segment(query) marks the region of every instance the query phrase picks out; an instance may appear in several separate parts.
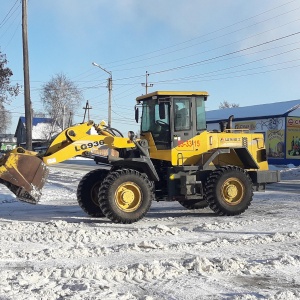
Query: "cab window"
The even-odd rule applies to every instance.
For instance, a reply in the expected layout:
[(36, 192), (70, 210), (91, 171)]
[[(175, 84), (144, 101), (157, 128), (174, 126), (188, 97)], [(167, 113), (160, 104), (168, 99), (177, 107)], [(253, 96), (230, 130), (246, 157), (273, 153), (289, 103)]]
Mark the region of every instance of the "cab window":
[(155, 133), (159, 133), (161, 131), (161, 127), (168, 127), (169, 125), (169, 112), (168, 103), (165, 103), (165, 115), (163, 119), (160, 118), (159, 109), (159, 105), (156, 101), (152, 100), (149, 100), (143, 104), (142, 120), (141, 127), (141, 131), (143, 132), (147, 132), (149, 131), (155, 134)]
[(205, 107), (205, 103), (203, 98), (201, 97), (197, 97), (196, 100), (196, 127), (197, 131), (205, 130), (206, 128), (206, 122)]
[(175, 118), (174, 123), (175, 131), (189, 130), (191, 128), (191, 124), (190, 115), (191, 117), (190, 108), (190, 100), (186, 98), (175, 98), (174, 101), (174, 114)]

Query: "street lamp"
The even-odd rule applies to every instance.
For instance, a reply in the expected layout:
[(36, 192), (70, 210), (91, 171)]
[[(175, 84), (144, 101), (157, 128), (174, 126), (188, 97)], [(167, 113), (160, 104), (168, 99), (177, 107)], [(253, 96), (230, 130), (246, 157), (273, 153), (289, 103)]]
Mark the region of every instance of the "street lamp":
[(108, 127), (111, 128), (111, 102), (112, 86), (112, 72), (108, 71), (96, 63), (94, 62), (92, 62), (92, 65), (97, 67), (101, 69), (107, 73), (109, 74), (108, 82), (108, 86), (107, 86), (109, 91), (108, 108)]

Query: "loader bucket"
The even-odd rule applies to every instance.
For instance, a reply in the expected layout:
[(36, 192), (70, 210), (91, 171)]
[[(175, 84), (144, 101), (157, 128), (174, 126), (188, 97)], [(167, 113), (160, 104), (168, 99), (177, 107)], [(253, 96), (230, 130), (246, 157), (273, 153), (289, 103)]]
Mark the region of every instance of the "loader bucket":
[(0, 160), (0, 183), (4, 184), (10, 190), (14, 193), (19, 200), (33, 204), (36, 204), (40, 199), (41, 195), (41, 191), (44, 185), (48, 175), (48, 169), (40, 157), (36, 156), (38, 154), (34, 152), (27, 151), (19, 147), (16, 151), (14, 150), (4, 155)]

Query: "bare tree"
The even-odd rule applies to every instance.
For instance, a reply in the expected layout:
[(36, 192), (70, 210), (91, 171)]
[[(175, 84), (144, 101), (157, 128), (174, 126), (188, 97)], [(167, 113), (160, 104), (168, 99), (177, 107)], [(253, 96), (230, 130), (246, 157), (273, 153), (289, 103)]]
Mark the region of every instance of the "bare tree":
[(60, 132), (56, 126), (55, 128), (55, 124), (47, 123), (41, 123), (37, 125), (36, 125), (34, 129), (34, 130), (38, 130), (38, 134), (40, 139), (49, 141), (53, 136), (54, 135)]
[(34, 110), (33, 115), (33, 117), (44, 118), (46, 117), (46, 113), (44, 112), (39, 111), (35, 112)]
[(224, 101), (220, 103), (219, 108), (220, 109), (230, 108), (235, 107), (239, 107), (239, 104), (235, 103), (229, 103), (228, 101)]
[(6, 131), (9, 126), (11, 122), (11, 117), (9, 112), (5, 109), (4, 104), (9, 104), (11, 100), (11, 98), (17, 96), (19, 92), (19, 86), (18, 84), (14, 85), (11, 85), (10, 81), (10, 77), (14, 74), (13, 73), (10, 69), (6, 67), (7, 61), (5, 53), (4, 55), (0, 50), (0, 116), (1, 120), (0, 125), (0, 132), (6, 132)]
[(11, 124), (11, 115), (9, 111), (5, 110), (5, 108), (1, 102), (0, 105), (0, 121), (1, 119), (0, 126), (0, 132), (5, 134), (8, 128)]
[(82, 100), (82, 94), (78, 87), (63, 74), (62, 73), (56, 75), (47, 83), (43, 87), (41, 95), (41, 99), (46, 111), (51, 117), (58, 125), (62, 129), (64, 129), (69, 115), (71, 114), (73, 115)]

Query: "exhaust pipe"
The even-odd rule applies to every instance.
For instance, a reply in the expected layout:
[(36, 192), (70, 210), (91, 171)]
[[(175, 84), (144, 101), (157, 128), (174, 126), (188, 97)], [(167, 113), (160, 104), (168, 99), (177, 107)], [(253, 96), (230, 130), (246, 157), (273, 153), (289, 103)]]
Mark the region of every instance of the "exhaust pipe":
[(232, 123), (234, 116), (235, 115), (231, 115), (228, 120), (228, 122), (226, 128), (227, 129), (231, 130), (233, 126)]

